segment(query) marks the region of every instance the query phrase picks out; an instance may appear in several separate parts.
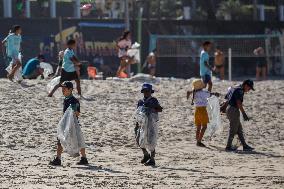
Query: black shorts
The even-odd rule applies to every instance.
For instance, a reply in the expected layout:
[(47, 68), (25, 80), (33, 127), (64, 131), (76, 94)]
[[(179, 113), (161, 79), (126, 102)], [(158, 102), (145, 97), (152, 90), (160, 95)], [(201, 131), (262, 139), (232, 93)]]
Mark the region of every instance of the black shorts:
[(62, 67), (60, 82), (68, 81), (72, 81), (73, 80), (79, 79), (77, 74), (76, 71), (72, 72), (66, 72)]
[(258, 62), (257, 63), (257, 67), (259, 68), (263, 68), (267, 67), (267, 66), (266, 62), (260, 62), (262, 61)]

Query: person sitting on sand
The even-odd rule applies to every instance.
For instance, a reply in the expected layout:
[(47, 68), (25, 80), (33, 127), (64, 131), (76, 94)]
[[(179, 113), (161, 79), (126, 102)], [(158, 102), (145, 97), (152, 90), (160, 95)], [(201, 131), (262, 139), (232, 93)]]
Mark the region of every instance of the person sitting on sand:
[(76, 44), (75, 40), (72, 40), (72, 39), (67, 42), (67, 48), (64, 52), (61, 74), (60, 83), (54, 87), (52, 91), (50, 92), (48, 96), (51, 97), (52, 97), (54, 93), (61, 85), (64, 81), (70, 81), (75, 80), (78, 94), (81, 96), (81, 92), (80, 81), (79, 76), (77, 72), (78, 71), (77, 67), (81, 64), (78, 59), (75, 55), (74, 50), (76, 46)]
[(250, 90), (254, 90), (254, 84), (252, 80), (245, 80), (241, 85), (233, 87), (231, 87), (225, 97), (227, 103), (226, 112), (227, 117), (229, 120), (230, 124), (229, 135), (226, 148), (226, 151), (233, 151), (237, 150), (232, 148), (232, 142), (234, 138), (235, 135), (237, 134), (242, 145), (244, 151), (252, 151), (254, 148), (251, 147), (247, 144), (243, 135), (243, 130), (242, 125), (240, 121), (240, 112), (242, 113), (244, 121), (249, 121), (249, 118), (246, 113), (243, 107), (243, 100), (244, 94), (250, 91)]
[(191, 94), (193, 94), (192, 101), (192, 106), (194, 103), (195, 107), (194, 120), (196, 127), (196, 141), (197, 141), (196, 145), (200, 147), (207, 147), (202, 143), (202, 139), (207, 128), (207, 124), (209, 123), (209, 119), (206, 107), (208, 103), (207, 99), (212, 95), (219, 96), (219, 93), (211, 93), (203, 89), (206, 87), (205, 85), (201, 79), (195, 79), (192, 84), (192, 86), (193, 90), (187, 92), (187, 100)]
[[(71, 106), (77, 118), (79, 117), (80, 113), (80, 104), (78, 100), (74, 97), (72, 93), (73, 89), (73, 85), (72, 82), (67, 81), (63, 83), (62, 82), (61, 88), (62, 86), (62, 92), (65, 97), (63, 107), (63, 114), (67, 110), (69, 106)], [(57, 155), (55, 159), (48, 164), (52, 165), (57, 166), (61, 165), (61, 155), (63, 151), (63, 148), (61, 144), (59, 139), (58, 138), (57, 145)], [(81, 165), (87, 165), (88, 163), (88, 161), (86, 157), (85, 148), (81, 148), (80, 150), (81, 156), (81, 160), (76, 164)]]
[[(154, 91), (151, 84), (146, 83), (142, 85), (141, 93), (145, 94), (143, 99), (138, 101), (138, 103), (137, 107), (143, 106), (147, 112), (148, 116), (148, 120), (150, 115), (150, 114), (154, 114), (158, 115), (158, 112), (162, 112), (163, 108), (160, 105), (158, 100), (154, 97), (151, 96), (154, 92)], [(140, 143), (140, 148), (141, 148), (144, 155), (143, 160), (142, 158), (141, 163), (147, 166), (155, 166), (155, 151), (156, 141), (158, 133), (157, 128), (150, 128), (152, 129), (147, 129), (147, 134), (146, 138), (150, 138), (152, 139), (148, 141), (141, 144)], [(138, 138), (140, 133), (139, 129), (141, 129), (138, 123), (136, 123), (135, 132), (136, 138)], [(147, 147), (150, 147), (151, 145), (151, 149), (147, 149)], [(150, 151), (150, 155), (149, 153), (148, 151)]]
[(22, 70), (23, 78), (28, 79), (35, 79), (39, 76), (41, 75), (43, 78), (43, 75), (44, 69), (40, 67), (40, 62), (43, 62), (45, 60), (44, 55), (40, 54), (38, 56), (29, 60), (24, 67), (23, 72)]

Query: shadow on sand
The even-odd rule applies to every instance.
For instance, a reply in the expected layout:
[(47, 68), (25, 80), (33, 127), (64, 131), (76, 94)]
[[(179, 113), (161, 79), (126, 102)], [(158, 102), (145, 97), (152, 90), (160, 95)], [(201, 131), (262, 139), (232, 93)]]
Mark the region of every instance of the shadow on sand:
[(98, 166), (92, 165), (88, 164), (90, 165), (77, 167), (78, 169), (87, 170), (95, 171), (99, 172), (103, 172), (116, 173), (123, 173), (125, 172), (117, 171), (107, 168), (103, 168), (102, 166)]
[[(268, 157), (277, 158), (284, 158), (284, 156), (272, 154), (272, 153), (261, 152), (255, 151), (247, 151), (237, 150), (232, 152), (234, 153), (248, 155), (259, 155)], [(220, 147), (212, 145), (209, 145), (213, 148), (219, 151), (229, 153), (231, 152), (226, 152), (224, 147)]]

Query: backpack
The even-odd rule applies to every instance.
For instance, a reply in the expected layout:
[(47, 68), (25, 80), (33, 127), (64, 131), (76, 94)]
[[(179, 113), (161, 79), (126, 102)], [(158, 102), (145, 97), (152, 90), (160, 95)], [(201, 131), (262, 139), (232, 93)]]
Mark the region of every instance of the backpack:
[(225, 97), (226, 101), (222, 102), (220, 105), (220, 112), (225, 113), (226, 113), (227, 105), (228, 107), (229, 102), (231, 99), (236, 89), (240, 89), (240, 86), (232, 86), (228, 88), (228, 91)]

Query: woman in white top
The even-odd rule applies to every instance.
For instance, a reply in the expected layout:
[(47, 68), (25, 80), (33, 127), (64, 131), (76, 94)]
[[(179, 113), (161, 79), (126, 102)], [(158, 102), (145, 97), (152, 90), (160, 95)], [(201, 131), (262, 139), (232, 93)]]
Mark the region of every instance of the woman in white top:
[(122, 72), (131, 64), (133, 60), (128, 56), (127, 55), (127, 50), (131, 48), (131, 43), (132, 45), (131, 39), (131, 35), (130, 31), (126, 30), (123, 34), (119, 39), (117, 43), (118, 52), (118, 56), (120, 59), (120, 65), (117, 72), (117, 77), (119, 77)]

